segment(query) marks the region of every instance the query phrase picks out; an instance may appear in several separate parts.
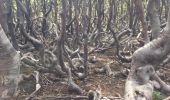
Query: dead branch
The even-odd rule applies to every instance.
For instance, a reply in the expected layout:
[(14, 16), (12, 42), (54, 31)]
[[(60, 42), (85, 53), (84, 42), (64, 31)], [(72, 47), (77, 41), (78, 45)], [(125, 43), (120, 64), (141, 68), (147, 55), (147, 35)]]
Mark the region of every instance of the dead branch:
[(116, 47), (116, 54), (121, 61), (124, 62), (128, 63), (131, 62), (131, 57), (124, 57), (120, 54), (119, 49), (119, 42), (116, 36), (114, 31), (111, 27), (111, 25), (109, 28), (112, 34), (113, 34), (113, 38), (115, 39)]
[(132, 30), (131, 29), (127, 29), (119, 33), (119, 35), (117, 37), (118, 40), (120, 40), (120, 38), (124, 36), (125, 35), (126, 35), (130, 34), (131, 35), (130, 33), (132, 33)]
[(50, 100), (48, 99), (52, 100), (56, 100), (61, 99), (59, 100), (64, 99), (65, 100), (66, 99), (71, 100), (69, 99), (79, 100), (83, 100), (81, 99), (85, 100), (83, 99), (88, 100), (88, 96), (77, 96), (73, 95), (75, 96), (45, 96), (36, 98), (36, 99), (41, 100)]
[(35, 91), (28, 96), (25, 100), (31, 100), (39, 90), (40, 90), (41, 86), (39, 83), (39, 72), (37, 71), (35, 71), (35, 76), (34, 76), (36, 80), (36, 84)]
[(66, 12), (66, 0), (63, 0), (62, 3), (62, 5), (63, 11), (61, 15), (62, 17), (62, 27), (61, 31), (62, 33), (59, 39), (58, 44), (58, 55), (59, 65), (60, 65), (62, 70), (67, 73), (68, 77), (68, 81), (69, 91), (79, 93), (77, 94), (82, 94), (83, 92), (83, 91), (77, 84), (76, 85), (72, 79), (72, 73), (70, 67), (66, 66), (64, 62), (63, 56), (64, 46), (65, 35), (66, 31), (66, 26), (65, 28), (66, 24), (66, 19), (65, 21), (66, 15), (65, 16)]
[(114, 74), (113, 73), (110, 67), (110, 64), (112, 63), (108, 63), (105, 65), (106, 73), (109, 77), (110, 76)]

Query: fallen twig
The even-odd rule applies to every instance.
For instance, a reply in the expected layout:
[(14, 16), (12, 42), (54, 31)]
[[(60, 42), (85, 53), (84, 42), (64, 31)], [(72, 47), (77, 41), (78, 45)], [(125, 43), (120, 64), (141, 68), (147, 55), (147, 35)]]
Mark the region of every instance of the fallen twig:
[(40, 90), (41, 86), (39, 83), (39, 72), (37, 71), (33, 71), (37, 74), (35, 75), (36, 83), (36, 87), (35, 91), (28, 96), (25, 100), (29, 100), (34, 97), (35, 93), (39, 92), (37, 91)]
[(62, 100), (60, 99), (65, 100), (72, 100), (72, 99), (76, 100), (80, 100), (84, 99), (88, 100), (88, 96), (44, 96), (42, 97), (37, 98), (35, 99), (42, 100), (50, 100), (48, 99), (53, 100)]

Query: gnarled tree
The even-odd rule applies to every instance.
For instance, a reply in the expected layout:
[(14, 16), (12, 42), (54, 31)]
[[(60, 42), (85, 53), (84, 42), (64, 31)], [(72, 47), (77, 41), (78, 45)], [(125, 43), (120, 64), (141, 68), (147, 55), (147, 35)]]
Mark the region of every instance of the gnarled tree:
[(160, 89), (161, 89), (164, 91), (169, 93), (170, 91), (170, 86), (166, 84), (160, 79), (154, 70), (154, 67), (159, 65), (162, 61), (166, 59), (170, 52), (170, 15), (170, 11), (169, 9), (167, 24), (162, 34), (162, 36), (155, 39), (144, 46), (135, 51), (132, 57), (131, 68), (131, 70), (128, 76), (128, 78), (125, 85), (125, 100), (152, 100), (153, 87), (154, 87), (150, 80), (151, 78), (157, 81), (160, 85)]
[(14, 48), (7, 37), (0, 24), (0, 77), (1, 81), (0, 90), (0, 96), (1, 94), (0, 98), (2, 99), (3, 98), (8, 98), (8, 100), (13, 96), (17, 88), (17, 85), (16, 80), (19, 74), (19, 60), (20, 62), (19, 54)]
[(6, 35), (4, 31), (5, 30), (7, 29), (5, 19), (5, 13), (3, 13), (5, 10), (4, 6), (4, 2), (1, 0), (0, 1), (0, 20), (1, 18), (0, 25), (1, 23), (0, 28), (0, 83), (0, 98), (1, 100), (5, 98), (9, 100), (12, 98), (14, 98), (14, 94), (17, 88), (17, 83), (16, 81), (19, 74), (19, 67), (20, 61), (19, 54), (12, 45)]

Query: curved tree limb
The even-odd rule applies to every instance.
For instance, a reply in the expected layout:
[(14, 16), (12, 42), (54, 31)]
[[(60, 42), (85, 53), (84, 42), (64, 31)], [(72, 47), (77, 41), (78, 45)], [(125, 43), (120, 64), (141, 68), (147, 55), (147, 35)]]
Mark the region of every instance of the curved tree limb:
[[(168, 13), (168, 19), (167, 24), (162, 36), (156, 39), (155, 39), (144, 46), (135, 51), (132, 57), (131, 68), (131, 70), (126, 81), (125, 88), (125, 100), (141, 100), (142, 97), (142, 99), (147, 100), (152, 100), (153, 86), (150, 82), (149, 83), (151, 77), (159, 83), (161, 87), (164, 91), (170, 91), (170, 86), (164, 83), (156, 74), (154, 70), (154, 67), (159, 65), (159, 64), (163, 62), (163, 60), (167, 58), (168, 54), (170, 54), (170, 45), (169, 47), (170, 41), (170, 10)], [(136, 89), (138, 89), (138, 92), (136, 92)], [(140, 97), (140, 98), (136, 98), (136, 97)]]

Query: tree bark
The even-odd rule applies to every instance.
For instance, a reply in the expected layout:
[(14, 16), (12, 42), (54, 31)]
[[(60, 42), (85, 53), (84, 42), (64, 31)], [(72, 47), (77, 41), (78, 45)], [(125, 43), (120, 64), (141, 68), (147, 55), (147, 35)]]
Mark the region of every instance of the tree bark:
[(152, 37), (150, 38), (154, 39), (158, 37), (160, 33), (161, 28), (160, 30), (160, 22), (159, 15), (158, 11), (159, 13), (160, 4), (160, 0), (150, 0), (148, 1), (147, 10), (148, 16), (150, 20), (151, 27), (152, 31)]
[(10, 42), (5, 33), (6, 31), (7, 33), (7, 26), (5, 10), (4, 2), (1, 0), (0, 1), (0, 24), (1, 22), (0, 29), (0, 99), (4, 99), (5, 98), (9, 100), (14, 97), (14, 94), (17, 88), (17, 83), (16, 81), (19, 74), (19, 67), (20, 61), (19, 52), (17, 52)]
[(142, 28), (142, 38), (143, 38), (145, 43), (148, 43), (149, 42), (149, 38), (147, 32), (147, 24), (145, 19), (144, 8), (142, 2), (142, 0), (134, 0), (135, 7), (136, 9), (136, 13), (138, 17), (141, 22)]
[(12, 14), (13, 16), (12, 3), (13, 5), (12, 0), (6, 0), (7, 10), (8, 10), (7, 19), (8, 30), (11, 37), (12, 43), (15, 49), (18, 50), (19, 49), (16, 38), (15, 37), (15, 32), (14, 27), (15, 29), (14, 25), (13, 20)]
[(0, 91), (1, 98), (8, 98), (8, 100), (13, 96), (17, 88), (17, 85), (16, 80), (19, 74), (19, 69), (20, 59), (19, 54), (14, 48), (7, 37), (0, 24), (0, 76), (1, 80)]
[(153, 86), (153, 84), (151, 84), (150, 79), (152, 78), (157, 81), (160, 85), (162, 90), (169, 93), (170, 91), (170, 86), (169, 86), (162, 81), (158, 76), (154, 70), (154, 66), (155, 67), (161, 63), (163, 62), (163, 60), (167, 58), (167, 57), (170, 53), (170, 16), (170, 12), (169, 10), (167, 24), (163, 32), (163, 34), (162, 36), (155, 39), (144, 46), (135, 51), (132, 57), (131, 68), (131, 70), (126, 81), (125, 88), (125, 100), (152, 100)]

